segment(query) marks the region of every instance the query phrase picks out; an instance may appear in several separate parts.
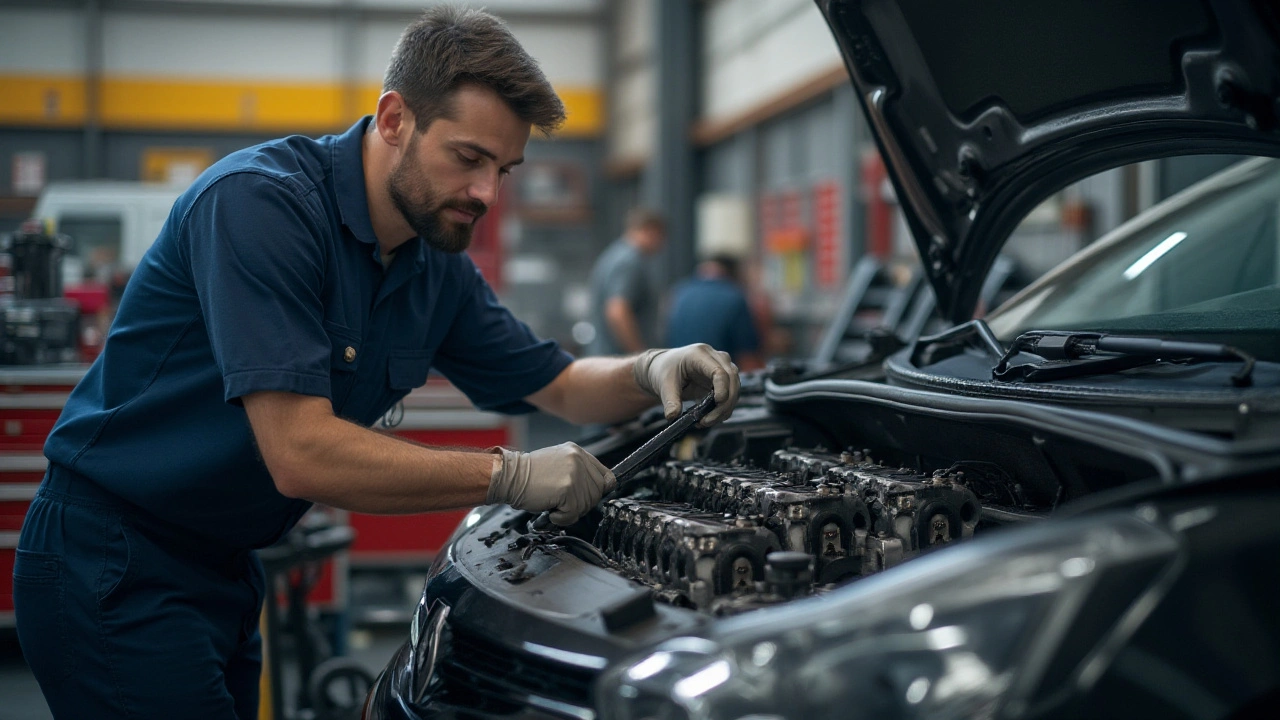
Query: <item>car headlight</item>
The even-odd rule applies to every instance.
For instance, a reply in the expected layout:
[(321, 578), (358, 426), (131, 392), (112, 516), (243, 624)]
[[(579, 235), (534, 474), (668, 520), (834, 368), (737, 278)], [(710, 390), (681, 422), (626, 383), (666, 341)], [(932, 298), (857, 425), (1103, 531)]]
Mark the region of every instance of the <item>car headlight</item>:
[(481, 506), (473, 509), (462, 519), (436, 555), (428, 571), (423, 591), (414, 609), (410, 623), (410, 635), (404, 676), (396, 679), (400, 694), (418, 703), (440, 686), (440, 678), (436, 671), (437, 663), (449, 646), (449, 633), (446, 621), (450, 610), (448, 604), (433, 598), (430, 588), (431, 580), (441, 574), (452, 561), (452, 546), (461, 534), (478, 524), (485, 515), (502, 506)]
[(1178, 570), (1179, 544), (1175, 536), (1136, 514), (1117, 514), (1068, 520), (998, 534), (934, 554), (823, 596), (735, 617), (720, 624), (709, 638), (679, 638), (608, 672), (596, 688), (601, 716), (622, 720), (835, 717), (845, 718), (998, 717), (1048, 708), (1070, 688), (1095, 681), (1124, 638), (1138, 626)]
[(413, 703), (420, 703), (429, 695), (441, 688), (441, 679), (437, 671), (439, 660), (447, 652), (450, 641), (447, 622), (450, 606), (437, 599), (422, 613), (423, 604), (416, 610), (410, 636), (409, 676), (408, 680), (409, 698)]

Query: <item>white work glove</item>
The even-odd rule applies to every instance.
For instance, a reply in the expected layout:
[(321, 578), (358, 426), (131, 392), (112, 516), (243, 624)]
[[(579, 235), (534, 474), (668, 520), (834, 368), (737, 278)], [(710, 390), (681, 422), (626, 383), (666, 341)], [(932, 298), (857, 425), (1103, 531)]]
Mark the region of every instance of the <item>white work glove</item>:
[(551, 511), (550, 520), (558, 526), (570, 526), (594, 506), (602, 496), (614, 488), (616, 481), (611, 471), (593, 456), (574, 443), (566, 443), (525, 453), (499, 448), (491, 448), (490, 452), (501, 455), (501, 462), (495, 465), (486, 499), (489, 504), (504, 503), (516, 509), (536, 512)]
[(700, 343), (677, 348), (644, 351), (637, 357), (633, 366), (633, 375), (637, 386), (660, 400), (667, 420), (672, 420), (680, 414), (682, 400), (700, 399), (709, 392), (714, 392), (716, 407), (698, 423), (703, 427), (709, 427), (727, 418), (738, 401), (740, 380), (738, 368), (731, 361), (728, 353), (717, 351), (708, 345)]

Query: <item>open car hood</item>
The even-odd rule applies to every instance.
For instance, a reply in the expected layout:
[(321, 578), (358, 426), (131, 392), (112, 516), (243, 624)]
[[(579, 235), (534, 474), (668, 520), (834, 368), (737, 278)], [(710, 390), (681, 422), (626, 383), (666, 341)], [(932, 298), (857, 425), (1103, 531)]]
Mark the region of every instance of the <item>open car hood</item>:
[(1280, 155), (1280, 5), (1271, 0), (1134, 0), (1035, 2), (1022, 0), (816, 0), (834, 34), (894, 186), (943, 316), (954, 323), (971, 319), (985, 274), (1008, 236), (1035, 205), (1073, 181), (1113, 167), (1163, 156), (1213, 153)]

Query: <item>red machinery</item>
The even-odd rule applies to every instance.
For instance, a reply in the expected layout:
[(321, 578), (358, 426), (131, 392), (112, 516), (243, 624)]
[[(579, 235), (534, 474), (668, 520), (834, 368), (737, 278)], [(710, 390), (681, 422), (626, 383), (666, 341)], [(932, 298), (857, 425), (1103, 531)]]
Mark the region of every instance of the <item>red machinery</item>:
[[(12, 572), (18, 536), (25, 514), (48, 465), (41, 450), (72, 388), (85, 372), (85, 366), (61, 367), (0, 367), (0, 627), (13, 627)], [(324, 611), (340, 611), (346, 608), (348, 567), (425, 568), (466, 511), (427, 514), (398, 516), (374, 516), (355, 513), (340, 513), (356, 532), (355, 544), (326, 563), (309, 600)], [(405, 399), (398, 423), (390, 432), (429, 445), (489, 447), (495, 445), (519, 446), (523, 424), (521, 420), (475, 410), (461, 393), (441, 378), (434, 378)]]

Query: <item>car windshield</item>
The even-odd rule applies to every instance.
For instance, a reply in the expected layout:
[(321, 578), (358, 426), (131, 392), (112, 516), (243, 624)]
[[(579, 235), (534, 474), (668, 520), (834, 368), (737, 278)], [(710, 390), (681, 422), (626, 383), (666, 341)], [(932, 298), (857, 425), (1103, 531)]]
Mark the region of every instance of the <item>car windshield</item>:
[(1243, 161), (1157, 205), (1067, 261), (987, 317), (996, 336), (1006, 343), (1025, 330), (1081, 330), (1202, 339), (1235, 344), (1268, 359), (1280, 360), (1280, 159), (1256, 158)]

